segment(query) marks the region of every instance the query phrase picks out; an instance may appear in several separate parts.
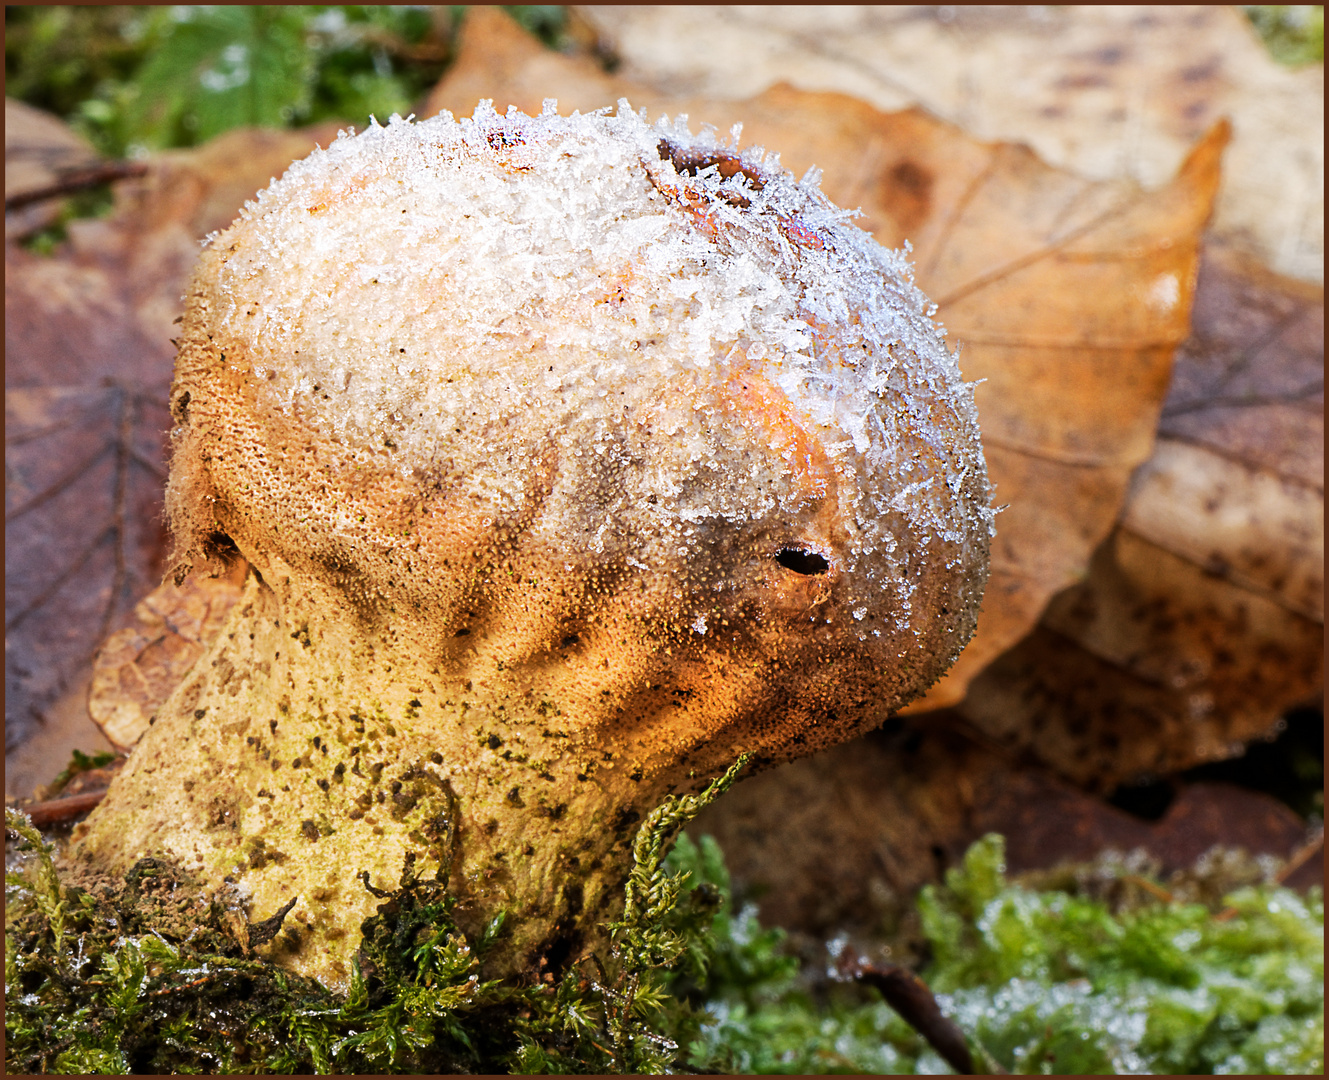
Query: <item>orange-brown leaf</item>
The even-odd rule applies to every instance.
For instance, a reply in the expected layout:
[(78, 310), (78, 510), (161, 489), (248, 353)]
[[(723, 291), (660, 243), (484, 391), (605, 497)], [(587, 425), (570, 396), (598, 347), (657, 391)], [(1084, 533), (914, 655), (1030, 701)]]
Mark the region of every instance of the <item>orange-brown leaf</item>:
[(1210, 248), (1201, 271), (1193, 333), (1180, 352), (1154, 455), (1135, 475), (1122, 519), (1092, 560), (1086, 579), (1055, 597), (1035, 631), (990, 665), (974, 682), (959, 711), (987, 735), (1035, 757), (1083, 785), (1106, 789), (1144, 773), (1168, 773), (1237, 753), (1246, 741), (1271, 732), (1285, 711), (1311, 699), (1323, 685), (1323, 289), (1273, 274), (1232, 252)]

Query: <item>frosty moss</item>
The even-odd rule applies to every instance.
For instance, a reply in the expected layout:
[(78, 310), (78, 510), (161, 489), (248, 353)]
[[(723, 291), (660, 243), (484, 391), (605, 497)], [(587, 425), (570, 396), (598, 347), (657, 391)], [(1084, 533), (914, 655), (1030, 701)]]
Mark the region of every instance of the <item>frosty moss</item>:
[[(669, 801), (638, 830), (633, 885), (613, 934), (617, 956), (587, 957), (563, 978), (522, 985), (477, 979), (477, 962), (504, 932), (500, 918), (471, 940), (454, 925), (447, 888), (407, 872), (365, 926), (356, 975), (345, 997), (245, 953), (243, 938), (256, 932), (161, 865), (144, 864), (124, 882), (64, 883), (37, 835), (15, 815), (7, 820), (33, 846), (26, 870), (10, 878), (7, 932), (7, 1063), (9, 1071), (417, 1071), (638, 1072), (674, 1068), (745, 1072), (939, 1072), (943, 1064), (914, 1030), (863, 987), (825, 983), (782, 950), (782, 932), (761, 928), (754, 904), (735, 905), (720, 851), (708, 836), (696, 845), (684, 836), (663, 862), (667, 838), (698, 801)], [(1323, 907), (1318, 889), (1308, 898), (1263, 884), (1215, 894), (1225, 906), (1160, 902), (1160, 887), (1134, 888), (1138, 867), (1111, 861), (1061, 872), (1064, 888), (1036, 890), (1005, 881), (1000, 838), (990, 837), (975, 845), (943, 886), (926, 890), (920, 905), (927, 946), (935, 959), (922, 973), (968, 1036), (976, 1057), (1015, 1072), (1099, 1073), (1320, 1072), (1323, 1060)], [(732, 773), (702, 796), (714, 797)]]

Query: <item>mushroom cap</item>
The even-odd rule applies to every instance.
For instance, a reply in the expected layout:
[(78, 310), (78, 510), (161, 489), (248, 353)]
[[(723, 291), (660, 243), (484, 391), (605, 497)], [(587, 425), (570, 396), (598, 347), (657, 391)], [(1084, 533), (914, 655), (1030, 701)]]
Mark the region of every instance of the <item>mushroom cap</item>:
[(486, 101), (471, 119), (376, 124), (296, 163), (208, 245), (193, 281), (173, 395), (175, 450), (168, 504), (181, 567), (206, 559), (224, 533), (263, 574), (272, 558), (334, 595), (366, 632), (447, 672), (504, 671), (516, 690), (560, 693), (572, 727), (650, 726), (663, 708), (696, 694), (689, 719), (642, 757), (722, 768), (738, 743), (775, 759), (805, 753), (873, 727), (940, 677), (974, 633), (994, 519), (972, 395), (903, 253), (885, 250), (822, 195), (812, 174), (798, 182), (771, 156), (689, 133), (685, 118), (651, 125), (621, 102), (616, 115), (497, 114)]

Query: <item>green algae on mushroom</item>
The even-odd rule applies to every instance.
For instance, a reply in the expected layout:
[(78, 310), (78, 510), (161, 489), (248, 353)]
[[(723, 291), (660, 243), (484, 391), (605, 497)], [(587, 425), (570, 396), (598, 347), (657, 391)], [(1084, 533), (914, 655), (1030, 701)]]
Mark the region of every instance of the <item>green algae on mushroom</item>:
[(598, 939), (628, 870), (634, 825), (670, 791), (695, 790), (747, 751), (763, 766), (811, 753), (870, 729), (935, 682), (972, 635), (986, 574), (993, 516), (972, 397), (902, 253), (884, 250), (819, 193), (814, 175), (797, 182), (773, 157), (688, 133), (686, 118), (650, 125), (621, 102), (617, 115), (497, 114), (484, 103), (470, 120), (399, 121), (345, 137), (293, 166), (206, 247), (190, 286), (172, 396), (175, 427), (168, 504), (179, 577), (241, 554), (253, 568), (224, 628), (163, 706), (103, 803), (78, 833), (81, 855), (122, 870), (144, 855), (164, 857), (243, 898), (254, 921), (299, 898), (269, 954), (333, 986), (345, 986), (374, 888), (391, 888), (409, 855), (421, 873), (447, 873), (464, 927), (506, 909), (508, 933), (487, 962), (495, 975), (563, 964)]

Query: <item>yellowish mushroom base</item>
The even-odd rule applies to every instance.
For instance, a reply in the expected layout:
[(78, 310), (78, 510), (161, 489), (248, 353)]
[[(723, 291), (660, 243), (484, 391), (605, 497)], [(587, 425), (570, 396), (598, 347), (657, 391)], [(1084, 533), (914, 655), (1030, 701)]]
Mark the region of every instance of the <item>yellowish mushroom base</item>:
[(559, 708), (541, 695), (467, 682), (440, 688), (436, 673), (410, 670), (318, 613), (319, 604), (290, 597), (285, 611), (270, 585), (251, 572), (242, 596), (215, 642), (165, 703), (104, 803), (76, 833), (80, 855), (122, 872), (143, 856), (166, 856), (237, 902), (252, 921), (263, 920), (297, 897), (280, 935), (260, 951), (335, 988), (346, 988), (363, 921), (379, 902), (361, 878), (382, 891), (395, 888), (408, 858), (423, 877), (445, 870), (460, 903), (455, 916), (465, 929), (476, 930), (499, 910), (507, 910), (510, 930), (488, 961), (497, 973), (572, 959), (611, 911), (630, 863), (630, 843), (640, 815), (642, 776), (610, 753), (549, 752), (568, 741)]

